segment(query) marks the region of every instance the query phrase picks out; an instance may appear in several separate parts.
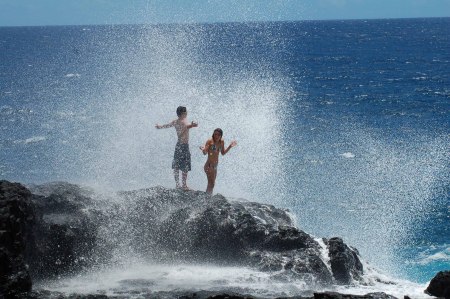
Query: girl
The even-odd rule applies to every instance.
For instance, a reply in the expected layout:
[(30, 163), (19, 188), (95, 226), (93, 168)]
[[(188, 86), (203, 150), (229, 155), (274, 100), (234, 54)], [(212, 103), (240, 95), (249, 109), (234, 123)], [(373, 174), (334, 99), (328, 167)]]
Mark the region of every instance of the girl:
[(207, 160), (204, 166), (204, 170), (206, 174), (208, 182), (206, 191), (208, 194), (212, 194), (217, 174), (217, 169), (219, 157), (219, 153), (224, 155), (233, 147), (237, 145), (237, 142), (233, 140), (225, 150), (224, 140), (222, 139), (223, 131), (219, 128), (215, 129), (211, 138), (207, 140), (205, 146), (200, 147), (204, 155), (208, 154)]

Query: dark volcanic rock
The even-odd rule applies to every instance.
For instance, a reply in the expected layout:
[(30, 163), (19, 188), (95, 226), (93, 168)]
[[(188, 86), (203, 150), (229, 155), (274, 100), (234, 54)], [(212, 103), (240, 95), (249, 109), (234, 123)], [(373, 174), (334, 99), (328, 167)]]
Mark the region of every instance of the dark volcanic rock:
[(363, 273), (363, 267), (358, 257), (357, 251), (348, 247), (341, 238), (332, 238), (326, 241), (327, 247), (328, 245), (331, 267), (334, 277), (338, 283), (343, 284), (347, 284), (351, 283), (352, 279), (359, 280)]
[[(149, 292), (145, 294), (141, 293), (139, 297), (146, 298), (171, 299), (265, 299), (261, 297), (227, 291), (200, 291), (196, 292), (182, 291), (159, 291), (157, 292)], [(129, 297), (125, 295), (109, 296), (98, 294), (83, 295), (75, 294), (67, 295), (57, 292), (39, 291), (37, 292), (31, 292), (23, 299), (102, 299), (125, 299)], [(334, 292), (326, 292), (322, 293), (314, 293), (314, 297), (304, 297), (300, 296), (290, 297), (280, 297), (277, 299), (397, 299), (396, 297), (382, 293), (371, 293), (364, 295), (358, 295), (342, 294)]]
[(52, 183), (38, 186), (30, 186), (33, 196), (33, 202), (36, 213), (36, 223), (33, 228), (36, 242), (28, 254), (31, 274), (33, 278), (44, 278), (74, 272), (91, 267), (99, 262), (99, 258), (106, 256), (106, 251), (102, 251), (98, 242), (98, 230), (104, 217), (101, 211), (96, 208), (93, 198), (95, 194), (78, 186), (66, 183)]
[(0, 181), (0, 278), (0, 296), (3, 295), (7, 298), (15, 298), (21, 293), (31, 291), (32, 284), (25, 260), (25, 252), (30, 243), (33, 243), (30, 229), (34, 221), (34, 213), (31, 202), (31, 193), (26, 188), (19, 184), (5, 181)]
[(297, 228), (288, 213), (271, 205), (242, 201), (229, 200), (219, 194), (209, 198), (204, 192), (186, 192), (158, 187), (137, 191), (119, 193), (129, 205), (130, 212), (124, 212), (128, 216), (127, 223), (134, 225), (132, 230), (136, 237), (130, 244), (137, 246), (136, 250), (152, 251), (154, 259), (175, 260), (179, 259), (200, 262), (230, 263), (253, 266), (265, 271), (283, 271), (275, 277), (290, 276), (313, 283), (331, 284), (334, 278), (322, 260), (320, 245), (309, 235)]
[(450, 298), (450, 271), (442, 271), (437, 273), (435, 277), (431, 280), (429, 285), (425, 291), (427, 294), (438, 297), (443, 297), (447, 299)]
[(110, 198), (104, 198), (90, 190), (69, 183), (53, 183), (29, 187), (31, 193), (21, 185), (1, 182), (1, 248), (0, 253), (2, 269), (7, 269), (9, 274), (0, 277), (3, 286), (20, 283), (16, 290), (28, 291), (32, 285), (24, 261), (28, 262), (32, 279), (50, 278), (56, 276), (70, 274), (96, 265), (110, 262), (113, 255), (120, 256), (121, 250), (127, 256), (131, 253), (156, 261), (174, 263), (178, 262), (211, 263), (222, 265), (233, 265), (253, 267), (263, 271), (269, 271), (272, 279), (282, 281), (299, 279), (307, 283), (313, 289), (319, 285), (329, 285), (335, 282), (346, 284), (361, 278), (363, 271), (356, 250), (349, 248), (340, 238), (333, 238), (325, 242), (329, 251), (331, 265), (325, 265), (323, 253), (327, 251), (314, 238), (297, 228), (288, 212), (270, 205), (240, 200), (231, 200), (219, 195), (211, 197), (200, 191), (185, 191), (156, 187), (142, 190), (121, 192)]
[(332, 292), (325, 292), (323, 293), (314, 293), (314, 299), (397, 299), (396, 297), (382, 293), (369, 293), (365, 295), (357, 295), (343, 294)]

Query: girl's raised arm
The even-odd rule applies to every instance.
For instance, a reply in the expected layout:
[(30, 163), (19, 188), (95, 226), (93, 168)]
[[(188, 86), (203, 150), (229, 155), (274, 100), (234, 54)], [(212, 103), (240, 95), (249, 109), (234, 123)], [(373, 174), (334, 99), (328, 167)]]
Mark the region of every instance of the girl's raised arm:
[(225, 149), (224, 142), (223, 140), (222, 143), (222, 152), (221, 150), (222, 155), (224, 155), (233, 147), (237, 145), (237, 142), (234, 140), (232, 140), (229, 146)]
[(200, 148), (202, 151), (205, 156), (208, 153), (210, 145), (211, 145), (210, 139), (209, 138), (206, 142), (205, 146), (200, 146)]

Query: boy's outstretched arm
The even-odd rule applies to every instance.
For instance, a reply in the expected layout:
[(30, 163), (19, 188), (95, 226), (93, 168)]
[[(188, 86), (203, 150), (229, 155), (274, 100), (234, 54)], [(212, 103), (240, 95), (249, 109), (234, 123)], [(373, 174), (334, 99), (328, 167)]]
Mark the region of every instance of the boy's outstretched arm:
[(193, 121), (188, 125), (187, 126), (188, 129), (195, 127), (198, 127), (198, 123), (197, 123)]
[(155, 127), (157, 129), (169, 128), (174, 126), (175, 125), (175, 121), (173, 121), (167, 124), (163, 125), (156, 124)]

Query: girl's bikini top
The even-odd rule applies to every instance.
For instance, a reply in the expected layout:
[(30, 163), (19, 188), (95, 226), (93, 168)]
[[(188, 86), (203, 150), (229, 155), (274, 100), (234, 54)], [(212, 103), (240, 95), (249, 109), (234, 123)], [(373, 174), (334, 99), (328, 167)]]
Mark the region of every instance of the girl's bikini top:
[(216, 146), (216, 145), (214, 142), (213, 145), (212, 144), (209, 148), (210, 151), (214, 151), (221, 152), (222, 149), (221, 146)]

